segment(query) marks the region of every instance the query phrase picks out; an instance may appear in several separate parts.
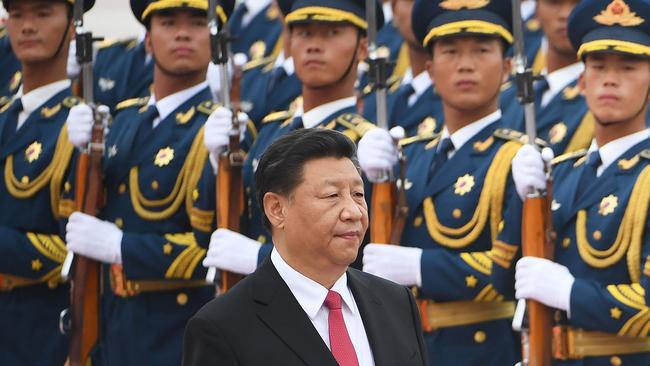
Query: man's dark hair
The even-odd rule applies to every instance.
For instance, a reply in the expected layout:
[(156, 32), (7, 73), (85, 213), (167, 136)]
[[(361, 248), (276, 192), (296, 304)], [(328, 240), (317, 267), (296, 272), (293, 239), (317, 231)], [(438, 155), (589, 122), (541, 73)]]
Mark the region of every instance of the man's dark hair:
[(296, 187), (303, 182), (303, 169), (305, 164), (312, 160), (331, 157), (336, 158), (349, 158), (358, 168), (358, 163), (356, 155), (356, 147), (353, 141), (340, 132), (324, 129), (300, 129), (283, 136), (271, 144), (262, 156), (255, 172), (256, 195), (259, 206), (263, 214), (263, 222), (266, 229), (271, 231), (272, 227), (264, 211), (263, 199), (266, 192), (272, 192), (286, 196), (290, 196)]

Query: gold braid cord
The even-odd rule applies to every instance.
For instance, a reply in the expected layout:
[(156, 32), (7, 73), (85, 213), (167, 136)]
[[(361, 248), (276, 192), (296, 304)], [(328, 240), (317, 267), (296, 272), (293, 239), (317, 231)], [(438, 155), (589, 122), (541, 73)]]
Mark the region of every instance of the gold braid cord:
[(466, 247), (475, 241), (484, 229), (489, 216), (492, 241), (496, 240), (499, 224), (502, 220), (502, 212), (507, 179), (511, 166), (511, 162), (516, 153), (521, 146), (519, 142), (510, 141), (504, 144), (497, 153), (486, 175), (485, 182), (474, 214), (468, 223), (458, 228), (452, 228), (442, 225), (438, 219), (433, 199), (429, 197), (424, 201), (423, 206), (428, 232), (435, 241), (441, 245), (449, 248), (458, 249)]
[(186, 204), (186, 210), (189, 216), (192, 210), (193, 204), (193, 190), (197, 185), (199, 180), (205, 163), (208, 157), (208, 150), (202, 145), (204, 130), (203, 126), (197, 134), (191, 146), (190, 150), (180, 171), (171, 193), (165, 198), (158, 200), (150, 200), (144, 197), (141, 193), (139, 183), (139, 171), (137, 166), (131, 168), (129, 176), (130, 197), (135, 211), (141, 218), (151, 221), (156, 221), (165, 220), (177, 212), (183, 202)]
[(580, 210), (577, 215), (576, 228), (576, 238), (580, 256), (587, 264), (595, 268), (604, 268), (614, 265), (626, 254), (629, 274), (632, 282), (640, 282), (640, 256), (643, 237), (650, 200), (650, 166), (646, 166), (640, 174), (635, 184), (617, 234), (615, 241), (608, 249), (602, 250), (595, 249), (589, 242), (587, 235), (587, 210)]
[(51, 163), (39, 176), (32, 180), (24, 183), (17, 179), (14, 173), (13, 164), (13, 154), (7, 157), (4, 174), (5, 182), (8, 192), (14, 197), (18, 199), (27, 199), (32, 197), (49, 183), (50, 185), (50, 200), (52, 213), (55, 217), (59, 218), (59, 203), (61, 195), (63, 177), (70, 161), (74, 148), (72, 144), (68, 142), (67, 126), (64, 124), (58, 137)]

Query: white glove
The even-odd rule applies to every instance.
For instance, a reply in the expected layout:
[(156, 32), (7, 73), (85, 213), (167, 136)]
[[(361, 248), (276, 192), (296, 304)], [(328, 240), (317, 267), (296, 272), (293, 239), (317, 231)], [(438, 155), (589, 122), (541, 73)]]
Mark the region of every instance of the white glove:
[(393, 245), (370, 243), (364, 248), (363, 265), (363, 271), (397, 283), (406, 286), (416, 286), (421, 287), (422, 283), (421, 274), (421, 258), (423, 250), (420, 248), (408, 247)]
[[(211, 114), (205, 124), (204, 144), (210, 153), (210, 161), (215, 173), (218, 171), (218, 157), (227, 147), (229, 143), (229, 139), (232, 128), (232, 111), (224, 107), (219, 107)], [(243, 112), (239, 112), (237, 118), (239, 125), (239, 132), (240, 142), (244, 139), (249, 118), (247, 114)]]
[(70, 217), (66, 227), (66, 245), (68, 250), (86, 257), (105, 263), (122, 264), (121, 247), (123, 232), (116, 225), (110, 222), (100, 220), (92, 216), (79, 212), (74, 212)]
[(68, 78), (73, 79), (79, 76), (80, 72), (80, 66), (77, 60), (76, 53), (76, 40), (73, 39), (69, 44), (69, 49), (66, 68), (67, 72)]
[(527, 144), (521, 147), (512, 161), (512, 173), (517, 192), (522, 201), (526, 199), (529, 193), (533, 189), (537, 189), (541, 190), (546, 188), (546, 175), (544, 169), (544, 162), (542, 158), (542, 154), (530, 145)]
[(570, 299), (572, 286), (575, 280), (568, 268), (564, 266), (546, 259), (533, 257), (523, 257), (516, 263), (515, 282), (515, 295), (517, 299), (530, 299), (538, 301), (550, 307), (566, 311), (570, 311)]
[(215, 267), (219, 269), (235, 273), (247, 275), (255, 271), (257, 267), (258, 253), (262, 244), (243, 235), (227, 229), (217, 229), (212, 235), (207, 253), (203, 263), (203, 267)]
[(67, 122), (68, 137), (71, 143), (78, 148), (84, 148), (90, 142), (91, 138), (92, 129), (94, 121), (92, 108), (86, 104), (79, 104), (73, 107), (72, 107), (68, 115)]
[(398, 126), (393, 128), (390, 132), (380, 128), (373, 129), (367, 132), (359, 142), (357, 154), (361, 168), (371, 182), (375, 182), (381, 179), (386, 171), (391, 171), (398, 160), (398, 152), (395, 140), (403, 137), (404, 133), (404, 129)]

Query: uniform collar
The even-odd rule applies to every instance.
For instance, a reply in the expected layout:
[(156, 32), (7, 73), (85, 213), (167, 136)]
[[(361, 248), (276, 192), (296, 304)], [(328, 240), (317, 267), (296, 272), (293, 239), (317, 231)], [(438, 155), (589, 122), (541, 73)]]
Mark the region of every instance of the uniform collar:
[(432, 81), (427, 71), (425, 70), (420, 73), (412, 79), (411, 84), (414, 90), (415, 96), (419, 97), (421, 95), (433, 85)]
[(37, 88), (23, 95), (23, 86), (21, 85), (15, 97), (15, 98), (20, 98), (23, 106), (23, 113), (29, 115), (43, 105), (47, 101), (57, 94), (71, 86), (70, 80), (64, 79)]
[(196, 85), (170, 95), (158, 101), (156, 99), (154, 94), (152, 93), (147, 105), (155, 105), (158, 110), (159, 116), (159, 120), (162, 121), (184, 103), (202, 90), (208, 87), (207, 81), (204, 81)]
[(496, 122), (501, 118), (502, 114), (501, 110), (499, 109), (494, 112), (456, 131), (450, 136), (446, 125), (443, 129), (441, 136), (441, 140), (448, 137), (450, 138), (454, 146), (454, 151), (459, 150), (466, 142), (470, 140), (481, 131), (488, 126)]
[(302, 116), (303, 124), (305, 128), (312, 128), (323, 122), (324, 119), (338, 111), (346, 108), (353, 107), (356, 103), (356, 97), (355, 96), (344, 98), (327, 103), (314, 108), (307, 112), (303, 112), (302, 107), (296, 111), (295, 116)]
[(549, 91), (551, 95), (551, 98), (555, 96), (571, 83), (578, 79), (581, 74), (584, 70), (584, 64), (581, 62), (577, 62), (575, 63), (557, 70), (545, 76), (549, 86)]
[(644, 140), (650, 138), (650, 129), (644, 129), (644, 130), (628, 135), (612, 141), (599, 148), (595, 140), (592, 140), (588, 153), (598, 150), (602, 163), (598, 168), (597, 175), (599, 175), (610, 165), (614, 162), (628, 150), (632, 147)]
[[(302, 308), (312, 321), (314, 320), (318, 312), (322, 307), (328, 293), (328, 289), (297, 271), (287, 264), (275, 248), (271, 251), (271, 261), (282, 279), (287, 285), (294, 296)], [(331, 290), (338, 292), (341, 296), (345, 306), (355, 315), (356, 307), (354, 306), (352, 295), (347, 285), (347, 273), (344, 273), (335, 283)]]
[(274, 68), (278, 68), (280, 67), (284, 68), (285, 72), (288, 76), (292, 75), (295, 71), (295, 69), (292, 57), (286, 58), (285, 57), (283, 49), (277, 56), (274, 64)]

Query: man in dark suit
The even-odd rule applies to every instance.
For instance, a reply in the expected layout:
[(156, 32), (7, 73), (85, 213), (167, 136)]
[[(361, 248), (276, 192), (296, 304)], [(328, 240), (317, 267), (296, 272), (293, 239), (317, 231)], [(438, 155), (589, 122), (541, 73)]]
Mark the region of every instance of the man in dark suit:
[(274, 248), (270, 257), (253, 273), (228, 292), (204, 306), (189, 322), (185, 333), (183, 366), (211, 365), (401, 365), (427, 365), (419, 317), (414, 298), (407, 288), (348, 267), (355, 259), (368, 225), (368, 218), (363, 185), (356, 160), (354, 143), (339, 132), (323, 129), (299, 129), (282, 137), (272, 144), (262, 157), (255, 175), (257, 190), (256, 194), (264, 213), (264, 223), (272, 233)]

